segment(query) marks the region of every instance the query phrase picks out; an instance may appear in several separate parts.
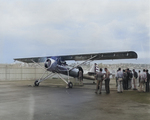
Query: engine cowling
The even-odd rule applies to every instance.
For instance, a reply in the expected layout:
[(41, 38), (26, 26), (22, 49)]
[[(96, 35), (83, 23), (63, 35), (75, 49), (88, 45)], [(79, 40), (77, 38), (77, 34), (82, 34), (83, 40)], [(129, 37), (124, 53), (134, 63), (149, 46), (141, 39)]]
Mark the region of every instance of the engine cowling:
[(52, 63), (51, 59), (47, 59), (45, 63), (45, 68), (50, 68), (50, 67)]
[(55, 71), (57, 66), (57, 61), (53, 60), (55, 59), (49, 58), (45, 61), (44, 67), (45, 65), (45, 68), (49, 71)]

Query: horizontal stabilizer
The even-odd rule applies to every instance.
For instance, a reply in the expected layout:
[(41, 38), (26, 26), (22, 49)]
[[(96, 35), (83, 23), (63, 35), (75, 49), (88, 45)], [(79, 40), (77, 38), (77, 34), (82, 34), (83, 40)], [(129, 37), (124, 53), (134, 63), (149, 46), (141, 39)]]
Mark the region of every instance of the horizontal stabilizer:
[(88, 75), (92, 76), (96, 75), (96, 72), (88, 72)]

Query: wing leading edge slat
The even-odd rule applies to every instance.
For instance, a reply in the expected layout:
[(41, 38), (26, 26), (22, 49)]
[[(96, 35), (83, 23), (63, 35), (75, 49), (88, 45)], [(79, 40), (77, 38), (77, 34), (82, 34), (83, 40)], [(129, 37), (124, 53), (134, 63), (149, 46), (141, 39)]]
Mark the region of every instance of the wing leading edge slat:
[(136, 52), (132, 51), (125, 51), (123, 52), (117, 52), (103, 53), (99, 53), (85, 54), (69, 55), (53, 56), (39, 57), (23, 58), (15, 58), (14, 60), (23, 62), (28, 63), (30, 63), (34, 61), (35, 62), (42, 62), (46, 61), (47, 58), (51, 58), (57, 60), (55, 59), (60, 59), (64, 61), (69, 60), (81, 61), (89, 59), (93, 57), (93, 56), (97, 56), (90, 60), (106, 60), (121, 59), (136, 59), (138, 56)]

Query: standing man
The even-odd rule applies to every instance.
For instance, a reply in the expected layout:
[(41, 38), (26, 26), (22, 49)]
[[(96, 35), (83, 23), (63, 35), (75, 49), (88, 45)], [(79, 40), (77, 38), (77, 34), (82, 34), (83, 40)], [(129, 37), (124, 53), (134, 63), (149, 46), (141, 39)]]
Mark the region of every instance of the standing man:
[(129, 69), (128, 67), (126, 71), (127, 75), (127, 91), (129, 87), (129, 80), (130, 74)]
[(150, 74), (149, 75), (148, 70), (146, 70), (147, 79), (146, 80), (146, 92), (149, 92), (149, 86)]
[(115, 75), (116, 81), (116, 87), (118, 87), (118, 80), (117, 75), (118, 69)]
[(102, 84), (104, 74), (102, 72), (102, 68), (100, 68), (100, 72), (96, 73), (96, 76), (97, 82), (95, 94), (96, 92), (96, 95), (99, 87), (99, 94), (101, 94)]
[(127, 90), (127, 75), (126, 70), (123, 70), (123, 89), (126, 90)]
[[(98, 67), (96, 63), (94, 63), (94, 70), (95, 76), (98, 71)], [(94, 85), (95, 84), (95, 80), (93, 80)]]
[(143, 71), (141, 75), (140, 84), (139, 92), (143, 91), (144, 93), (146, 89), (145, 88), (145, 83), (147, 75), (146, 74), (145, 69), (143, 69)]
[(109, 84), (110, 80), (109, 76), (110, 78), (110, 73), (106, 67), (105, 69), (105, 73), (106, 71), (105, 76), (105, 85), (106, 93), (109, 94), (110, 93), (110, 89)]
[(120, 71), (117, 72), (118, 82), (118, 91), (117, 89), (118, 93), (122, 93), (123, 91), (123, 71), (122, 73), (121, 68), (117, 69)]
[(133, 70), (133, 88), (134, 86), (133, 90), (137, 90), (136, 85), (137, 85), (137, 81), (138, 75), (136, 71), (135, 70), (134, 68)]
[(83, 73), (81, 69), (79, 69), (79, 79), (80, 85), (83, 85)]
[(139, 69), (138, 78), (138, 84), (139, 82), (138, 87), (140, 86), (141, 75), (140, 71), (141, 72)]
[(133, 75), (131, 70), (129, 70), (129, 76), (128, 85), (128, 89), (131, 89), (132, 88), (132, 84), (131, 83)]

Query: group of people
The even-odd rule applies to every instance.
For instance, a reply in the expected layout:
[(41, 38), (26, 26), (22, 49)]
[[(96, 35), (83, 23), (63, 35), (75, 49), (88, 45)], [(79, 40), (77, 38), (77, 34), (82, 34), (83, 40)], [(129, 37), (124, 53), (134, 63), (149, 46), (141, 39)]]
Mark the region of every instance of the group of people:
[[(120, 67), (117, 71), (116, 76), (116, 80), (117, 92), (119, 93), (123, 93), (123, 90), (133, 89), (134, 90), (138, 90), (140, 92), (149, 92), (149, 87), (150, 73), (149, 75), (148, 70), (143, 69), (143, 72), (139, 71), (139, 73), (136, 72), (134, 68), (133, 70), (133, 74), (132, 71), (128, 69), (124, 70), (120, 70), (122, 69)], [(107, 68), (103, 69), (105, 70), (105, 73), (102, 72), (102, 68), (100, 68), (100, 71), (96, 73), (95, 77), (97, 81), (96, 88), (95, 94), (96, 93), (97, 95), (97, 93), (101, 94), (102, 86), (102, 82), (105, 81), (105, 89), (107, 94), (111, 93), (110, 92), (109, 84), (110, 80), (110, 73), (108, 69)], [(139, 90), (138, 88), (139, 86)], [(99, 89), (99, 93), (98, 91)]]
[(108, 69), (106, 68), (104, 69), (106, 73), (102, 73), (102, 68), (100, 68), (100, 72), (97, 72), (95, 76), (95, 77), (97, 81), (96, 89), (95, 93), (97, 94), (99, 89), (99, 94), (101, 94), (102, 86), (103, 79), (105, 82), (105, 89), (107, 94), (111, 93), (110, 92), (109, 81), (110, 83), (110, 73)]
[[(134, 68), (133, 70), (133, 74), (131, 70), (127, 69), (122, 71), (120, 67), (117, 71), (116, 76), (116, 86), (118, 87), (117, 91), (119, 92), (117, 93), (122, 93), (124, 89), (125, 90), (131, 89), (136, 90), (138, 90), (140, 92), (149, 92), (149, 85), (150, 73), (149, 75), (148, 70), (143, 69), (143, 72), (141, 73), (140, 69), (138, 74), (135, 70)], [(139, 86), (139, 90), (138, 88)]]

